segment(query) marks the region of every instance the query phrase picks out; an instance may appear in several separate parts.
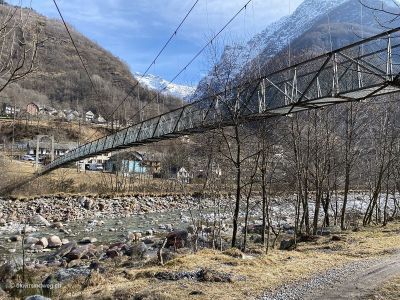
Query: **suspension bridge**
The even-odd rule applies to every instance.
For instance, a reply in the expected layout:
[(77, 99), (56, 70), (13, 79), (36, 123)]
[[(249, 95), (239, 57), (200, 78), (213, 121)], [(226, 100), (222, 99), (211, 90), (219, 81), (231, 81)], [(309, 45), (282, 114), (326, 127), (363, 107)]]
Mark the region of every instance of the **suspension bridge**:
[(400, 28), (396, 28), (336, 50), (248, 81), (234, 87), (227, 88), (222, 92), (208, 96), (179, 108), (143, 121), (96, 140), (83, 145), (58, 158), (38, 171), (41, 175), (71, 163), (93, 156), (136, 146), (203, 132), (240, 123), (280, 116), (285, 116), (303, 111), (354, 101), (361, 101), (366, 99), (395, 93), (400, 91)]

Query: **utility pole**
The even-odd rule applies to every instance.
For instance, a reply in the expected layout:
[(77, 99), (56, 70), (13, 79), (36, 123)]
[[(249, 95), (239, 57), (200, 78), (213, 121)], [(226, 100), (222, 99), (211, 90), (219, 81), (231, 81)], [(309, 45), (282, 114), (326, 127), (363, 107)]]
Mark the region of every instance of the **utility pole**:
[(11, 155), (11, 161), (13, 161), (14, 155), (14, 151), (15, 135), (15, 128), (16, 112), (16, 106), (15, 97), (14, 99), (14, 104), (12, 114), (13, 112), (13, 121), (12, 138)]
[(49, 138), (51, 142), (51, 151), (50, 155), (51, 161), (54, 161), (55, 156), (54, 137), (54, 136), (43, 135), (39, 135), (37, 136), (36, 145), (36, 155), (35, 166), (36, 172), (38, 171), (39, 167), (39, 159), (40, 141), (44, 138)]

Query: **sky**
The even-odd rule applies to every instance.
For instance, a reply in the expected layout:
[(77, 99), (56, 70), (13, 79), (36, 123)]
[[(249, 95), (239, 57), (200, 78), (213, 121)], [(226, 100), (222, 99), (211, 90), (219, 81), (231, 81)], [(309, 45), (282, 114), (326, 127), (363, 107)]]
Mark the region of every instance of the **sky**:
[[(56, 0), (67, 23), (118, 57), (130, 67), (132, 72), (144, 72), (172, 33), (195, 2), (195, 0)], [(148, 72), (159, 76), (167, 80), (171, 80), (194, 56), (206, 43), (215, 34), (245, 5), (248, 0), (199, 0), (194, 9), (164, 52)], [(304, 0), (253, 0), (228, 28), (224, 32), (219, 40), (218, 44), (222, 46), (229, 43), (246, 41), (266, 28), (267, 25), (292, 12)], [(210, 65), (206, 50), (175, 82), (180, 84), (195, 85), (207, 72)], [(48, 17), (60, 19), (52, 0), (10, 0), (9, 4), (18, 4), (22, 1), (23, 6), (30, 6), (40, 13)]]

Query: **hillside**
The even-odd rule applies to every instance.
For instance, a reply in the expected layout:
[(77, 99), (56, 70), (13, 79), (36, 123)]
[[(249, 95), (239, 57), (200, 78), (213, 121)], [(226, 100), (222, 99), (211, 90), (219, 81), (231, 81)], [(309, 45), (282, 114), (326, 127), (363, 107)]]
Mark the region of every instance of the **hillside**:
[[(60, 108), (68, 108), (80, 110), (91, 110), (102, 115), (107, 116), (125, 96), (132, 87), (138, 82), (130, 71), (128, 66), (119, 59), (69, 26), (73, 37), (96, 87), (96, 91), (94, 91), (63, 25), (60, 21), (47, 18), (30, 9), (23, 9), (22, 16), (27, 23), (24, 32), (28, 40), (34, 36), (34, 32), (39, 28), (40, 32), (39, 36), (40, 44), (34, 73), (12, 85), (4, 91), (3, 95), (10, 102), (14, 101), (22, 107), (28, 103), (34, 101)], [(136, 113), (140, 103), (137, 98), (137, 89), (131, 95), (124, 107), (126, 111), (117, 113), (117, 117), (128, 119)], [(144, 104), (154, 98), (155, 94), (146, 87), (140, 84), (140, 101)], [(163, 109), (167, 110), (180, 105), (181, 100), (170, 96), (165, 96)], [(10, 10), (10, 6), (0, 4), (0, 19), (4, 18)], [(146, 116), (151, 115), (154, 111), (154, 106), (149, 105)]]

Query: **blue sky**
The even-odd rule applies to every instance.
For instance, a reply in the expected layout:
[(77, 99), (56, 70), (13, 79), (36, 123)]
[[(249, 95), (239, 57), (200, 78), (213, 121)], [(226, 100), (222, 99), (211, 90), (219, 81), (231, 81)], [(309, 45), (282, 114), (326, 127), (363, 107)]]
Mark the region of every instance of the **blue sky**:
[[(67, 22), (75, 28), (128, 64), (133, 72), (144, 72), (160, 49), (196, 0), (57, 0), (58, 4)], [(180, 70), (206, 43), (209, 38), (215, 34), (248, 0), (199, 0), (197, 5), (175, 38), (149, 72), (169, 80), (173, 78)], [(247, 41), (255, 34), (263, 30), (267, 25), (294, 10), (304, 0), (253, 0), (244, 12), (229, 27), (222, 36), (219, 45), (235, 41)], [(206, 55), (196, 60), (194, 64), (179, 77), (175, 82), (194, 85), (208, 71), (209, 65)], [(14, 4), (18, 4), (22, 1), (23, 6), (31, 6), (42, 14), (54, 18), (59, 18), (52, 0), (13, 0), (8, 2)]]

